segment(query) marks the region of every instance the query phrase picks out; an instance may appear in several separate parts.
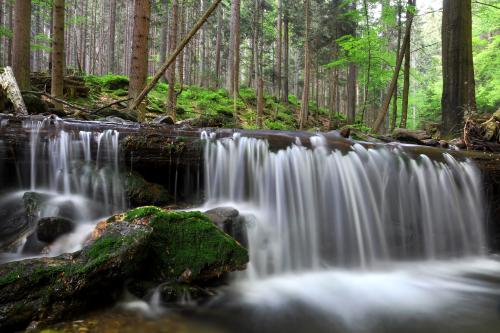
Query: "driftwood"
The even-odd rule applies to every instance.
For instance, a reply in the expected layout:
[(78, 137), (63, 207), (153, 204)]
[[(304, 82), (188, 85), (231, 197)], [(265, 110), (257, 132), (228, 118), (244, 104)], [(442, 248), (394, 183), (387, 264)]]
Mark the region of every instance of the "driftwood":
[(18, 85), (11, 67), (5, 67), (2, 74), (0, 72), (0, 89), (2, 89), (6, 92), (7, 98), (13, 103), (15, 113), (21, 115), (28, 115), (28, 112), (22, 96)]
[(464, 140), (469, 150), (479, 150), (496, 152), (500, 152), (500, 110), (498, 110), (490, 119), (483, 123), (479, 123), (472, 118), (467, 118), (464, 129)]

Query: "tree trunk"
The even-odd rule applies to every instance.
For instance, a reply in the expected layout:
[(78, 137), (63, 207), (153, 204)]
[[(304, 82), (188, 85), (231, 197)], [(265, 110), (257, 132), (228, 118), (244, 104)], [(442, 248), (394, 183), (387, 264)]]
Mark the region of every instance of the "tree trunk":
[(115, 24), (116, 18), (116, 0), (110, 0), (110, 9), (109, 36), (108, 65), (108, 69), (110, 73), (114, 73), (115, 71), (115, 34), (116, 22)]
[[(7, 38), (7, 65), (8, 65), (12, 66), (13, 64), (12, 58), (13, 52), (13, 45), (12, 38)], [(11, 2), (7, 2), (6, 5), (8, 5), (8, 26), (10, 31), (13, 31), (13, 6)]]
[[(356, 63), (350, 62), (348, 66), (347, 89), (347, 124), (354, 124), (356, 119), (355, 120), (356, 113), (357, 89), (356, 85), (357, 77), (357, 68)], [(349, 22), (348, 33), (353, 36), (357, 35), (356, 34), (356, 24), (353, 21)], [(355, 10), (356, 6), (355, 2), (350, 4), (350, 10)]]
[(403, 44), (397, 59), (396, 67), (394, 71), (388, 91), (386, 96), (379, 111), (377, 118), (374, 123), (373, 128), (374, 132), (378, 132), (380, 129), (384, 121), (396, 86), (396, 84), (402, 64), (405, 52), (407, 47), (409, 47), (410, 37), (413, 19), (413, 15), (409, 15), (406, 26), (405, 35), (403, 40)]
[(402, 128), (406, 128), (407, 126), (408, 107), (409, 103), (409, 95), (410, 81), (411, 59), (411, 55), (410, 44), (408, 44), (405, 54), (404, 73), (403, 97), (402, 100), (402, 110), (400, 126)]
[(240, 0), (233, 0), (231, 10), (230, 37), (230, 45), (228, 59), (228, 65), (227, 72), (229, 73), (227, 83), (227, 89), (231, 96), (239, 93), (239, 70), (240, 48)]
[(305, 24), (304, 55), (304, 84), (302, 98), (300, 116), (299, 126), (300, 130), (304, 129), (308, 115), (309, 111), (310, 75), (310, 43), (309, 38), (311, 24), (310, 9), (310, 0), (304, 0)]
[(23, 90), (29, 90), (30, 84), (30, 49), (31, 27), (31, 0), (16, 0), (14, 12), (15, 10), (13, 41), (13, 71), (20, 89)]
[(146, 84), (148, 68), (148, 45), (149, 29), (151, 8), (150, 0), (135, 0), (134, 13), (134, 21), (133, 36), (132, 53), (129, 88), (129, 98), (136, 98), (142, 91)]
[(261, 76), (258, 80), (257, 99), (257, 125), (260, 129), (261, 128), (263, 127), (263, 123), (264, 103), (264, 82)]
[[(396, 78), (396, 83), (393, 96), (393, 109), (391, 123), (391, 132), (395, 129), (397, 120), (398, 106), (398, 78)], [(402, 36), (401, 19), (402, 7), (401, 0), (398, 0), (397, 6), (398, 10), (397, 18), (398, 32), (397, 50), (396, 52), (399, 56), (401, 45), (401, 34)]]
[[(51, 96), (58, 98), (63, 98), (64, 73), (65, 55), (64, 50), (65, 40), (64, 30), (65, 18), (65, 0), (53, 0), (53, 22), (52, 53), (52, 62)], [(60, 104), (56, 103), (56, 108), (62, 109), (64, 107)]]
[(215, 61), (215, 70), (216, 84), (216, 88), (219, 88), (221, 84), (220, 79), (221, 81), (221, 58), (222, 38), (222, 34), (223, 12), (223, 8), (219, 8), (218, 10), (217, 17), (216, 48)]
[[(176, 62), (174, 62), (167, 72), (168, 88), (167, 107), (167, 111), (172, 117), (175, 123), (176, 119), (176, 97), (175, 93), (176, 73)], [(170, 28), (169, 45), (169, 53), (171, 54), (176, 49), (177, 43), (178, 17), (178, 0), (173, 0), (172, 5), (172, 23)]]
[(276, 45), (276, 60), (275, 71), (276, 75), (275, 86), (275, 96), (281, 101), (281, 78), (282, 56), (282, 34), (283, 36), (282, 29), (282, 0), (277, 0), (278, 2), (277, 32)]
[(288, 0), (285, 0), (284, 20), (283, 24), (284, 34), (284, 41), (283, 45), (284, 49), (283, 56), (284, 67), (283, 84), (283, 96), (282, 101), (288, 104), (289, 88), (289, 19), (288, 4)]
[(465, 112), (476, 110), (474, 72), (472, 52), (472, 25), (471, 4), (471, 0), (443, 0), (443, 7), (442, 38), (443, 85), (442, 106), (442, 134), (446, 136), (458, 135), (462, 131)]

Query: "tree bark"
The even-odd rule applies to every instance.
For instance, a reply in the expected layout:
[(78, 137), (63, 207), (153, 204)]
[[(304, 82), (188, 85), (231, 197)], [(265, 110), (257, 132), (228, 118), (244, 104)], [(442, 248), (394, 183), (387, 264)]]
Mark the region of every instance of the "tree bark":
[[(176, 119), (176, 97), (175, 93), (176, 73), (176, 63), (175, 61), (167, 71), (168, 88), (167, 107), (167, 111), (172, 117), (175, 123)], [(177, 45), (178, 16), (178, 0), (173, 0), (172, 5), (172, 23), (170, 28), (169, 45), (169, 53), (172, 53), (175, 49)]]
[[(395, 129), (397, 120), (398, 108), (398, 82), (399, 74), (397, 79), (396, 77), (396, 83), (393, 96), (393, 109), (391, 123), (391, 132)], [(401, 22), (402, 7), (401, 0), (398, 0), (397, 6), (398, 10), (397, 22), (398, 28), (397, 26), (398, 31), (397, 52), (398, 56), (399, 55), (401, 46), (401, 37), (402, 33)]]
[(462, 131), (465, 112), (474, 111), (476, 110), (474, 70), (472, 52), (472, 25), (471, 0), (443, 0), (443, 7), (442, 40), (443, 85), (442, 106), (442, 134), (446, 136), (452, 136), (457, 135)]
[[(65, 63), (64, 42), (65, 6), (65, 0), (53, 0), (53, 22), (52, 53), (52, 62), (51, 96), (58, 98), (63, 98), (64, 78), (64, 67)], [(60, 103), (56, 103), (56, 108), (62, 109), (63, 107)]]
[(275, 70), (276, 76), (275, 85), (275, 96), (281, 101), (281, 78), (282, 56), (282, 34), (283, 36), (282, 29), (282, 0), (277, 0), (278, 2), (277, 32), (276, 45), (276, 64)]
[(262, 129), (263, 123), (264, 103), (264, 82), (262, 78), (261, 76), (258, 81), (257, 98), (257, 126)]
[[(411, 42), (411, 32), (410, 32), (408, 45), (405, 52), (404, 75), (403, 95), (402, 104), (402, 110), (400, 126), (402, 128), (407, 128), (407, 123), (409, 96), (410, 81), (411, 59), (411, 52), (410, 48)], [(408, 8), (411, 8), (411, 6), (415, 6), (415, 1), (408, 0)], [(409, 10), (407, 13), (407, 19), (413, 15)]]
[(110, 17), (109, 15), (110, 20), (109, 25), (109, 39), (108, 66), (108, 70), (111, 74), (115, 72), (115, 34), (116, 22), (115, 24), (116, 18), (116, 0), (110, 0), (109, 4), (110, 8)]
[(215, 64), (216, 87), (217, 88), (219, 88), (221, 84), (220, 79), (221, 81), (221, 60), (222, 38), (222, 32), (223, 12), (223, 8), (218, 8), (217, 19), (216, 45)]
[(284, 67), (283, 84), (283, 96), (282, 101), (288, 104), (289, 88), (289, 19), (288, 0), (285, 0), (284, 20), (283, 24), (284, 34), (284, 41), (283, 45), (284, 49), (283, 56)]
[[(351, 61), (348, 66), (347, 83), (347, 124), (354, 124), (355, 122), (356, 113), (357, 89), (356, 85), (357, 77), (357, 67), (355, 63)], [(354, 21), (349, 22), (348, 33), (352, 36), (356, 36), (356, 25)], [(350, 10), (356, 10), (356, 3), (352, 2), (350, 5)]]
[(13, 62), (12, 62), (14, 74), (20, 89), (23, 90), (29, 90), (30, 84), (30, 49), (31, 27), (31, 0), (16, 0), (15, 4), (14, 13), (13, 53)]
[(129, 89), (129, 98), (136, 98), (145, 87), (146, 83), (148, 68), (148, 48), (149, 30), (151, 7), (150, 0), (135, 0), (133, 37), (131, 65)]
[(302, 130), (306, 124), (307, 119), (309, 111), (310, 77), (310, 67), (311, 63), (310, 56), (310, 43), (309, 38), (311, 24), (310, 9), (310, 0), (304, 0), (305, 24), (304, 51), (304, 84), (302, 98), (300, 115), (299, 126), (300, 130)]
[(234, 95), (239, 93), (239, 77), (240, 43), (240, 0), (233, 0), (231, 10), (230, 35), (230, 45), (228, 59), (228, 72), (227, 89), (230, 95), (234, 97)]

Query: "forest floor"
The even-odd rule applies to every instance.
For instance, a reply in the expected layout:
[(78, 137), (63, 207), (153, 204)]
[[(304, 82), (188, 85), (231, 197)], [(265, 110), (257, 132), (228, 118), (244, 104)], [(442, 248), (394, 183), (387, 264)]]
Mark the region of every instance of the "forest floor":
[[(213, 89), (186, 85), (176, 87), (177, 95), (177, 120), (181, 121), (200, 117), (209, 118), (220, 127), (252, 129), (259, 129), (257, 122), (257, 99), (255, 90), (250, 88), (242, 87), (237, 101), (238, 113), (238, 123), (233, 116), (233, 100), (224, 89)], [(128, 94), (128, 80), (126, 76), (108, 75), (104, 76), (85, 76), (85, 83), (90, 89), (89, 97), (67, 98), (69, 102), (92, 109), (101, 105), (106, 105), (118, 100), (126, 99)], [(297, 120), (300, 107), (298, 99), (294, 95), (289, 95), (289, 102), (285, 103), (270, 95), (264, 94), (264, 108), (263, 129), (280, 130), (298, 130), (298, 124)], [(307, 129), (327, 131), (331, 129), (337, 129), (345, 125), (345, 117), (340, 114), (334, 114), (330, 127), (329, 113), (327, 109), (317, 108), (315, 103), (311, 101), (310, 106), (311, 117), (309, 117)], [(160, 83), (148, 94), (145, 117), (147, 121), (157, 117), (167, 115), (165, 105), (167, 97), (168, 84)]]

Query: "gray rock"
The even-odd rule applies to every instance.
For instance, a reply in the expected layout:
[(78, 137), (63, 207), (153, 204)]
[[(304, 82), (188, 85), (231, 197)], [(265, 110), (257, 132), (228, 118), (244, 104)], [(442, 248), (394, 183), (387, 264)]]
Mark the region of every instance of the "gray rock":
[(172, 117), (167, 115), (168, 116), (160, 116), (156, 118), (152, 121), (152, 123), (157, 124), (170, 125), (174, 125), (175, 123)]
[(230, 207), (218, 207), (220, 208), (215, 208), (203, 213), (208, 216), (211, 221), (223, 231), (232, 237), (245, 247), (249, 248), (248, 247), (248, 241), (245, 223), (244, 219), (239, 214), (238, 210)]
[(75, 227), (73, 222), (67, 219), (59, 217), (47, 217), (39, 220), (38, 223), (37, 234), (38, 240), (49, 244), (53, 242), (58, 238), (73, 231)]

